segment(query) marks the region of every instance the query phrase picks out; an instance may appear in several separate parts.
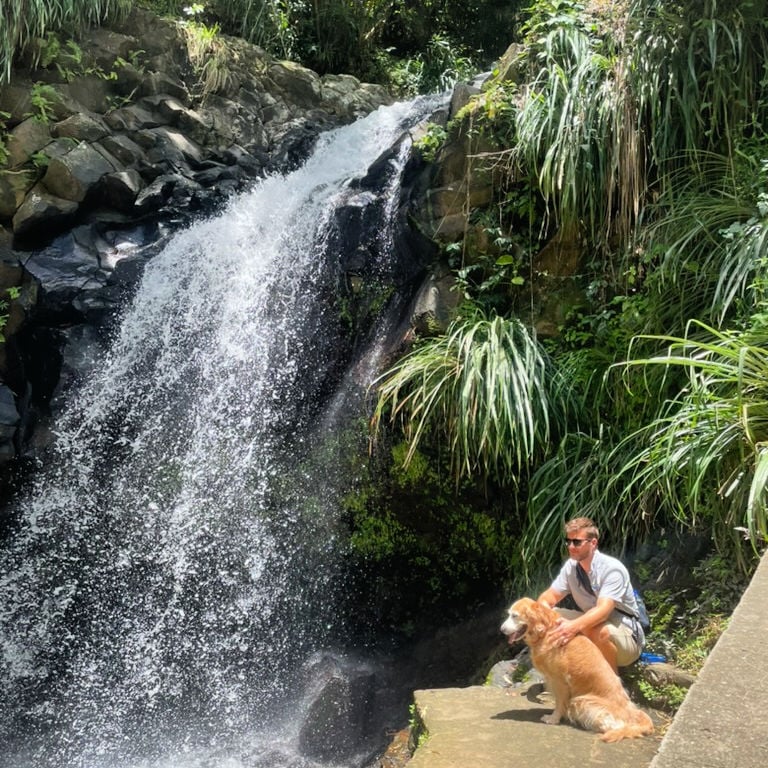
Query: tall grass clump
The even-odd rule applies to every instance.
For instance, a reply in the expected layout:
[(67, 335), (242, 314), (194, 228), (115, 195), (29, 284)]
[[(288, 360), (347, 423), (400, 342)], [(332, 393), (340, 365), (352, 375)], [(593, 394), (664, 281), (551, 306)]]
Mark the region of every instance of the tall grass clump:
[(519, 320), (473, 315), (457, 318), (444, 335), (424, 340), (402, 358), (376, 382), (377, 403), (373, 419), (374, 428), (378, 428), (385, 419), (399, 424), (408, 443), (406, 466), (423, 441), (445, 448), (451, 458), (452, 472), (457, 480), (476, 474), (515, 484), (533, 461), (545, 455), (558, 435), (564, 432), (574, 409), (567, 385), (557, 374), (543, 349)]
[(689, 0), (673, 3), (662, 0), (632, 0), (628, 25), (632, 87), (638, 102), (640, 125), (648, 137), (648, 153), (663, 182), (665, 173), (695, 152), (706, 151), (729, 155), (737, 142), (751, 126), (764, 124), (767, 110), (765, 69), (768, 52), (768, 32), (765, 23), (767, 0)]
[(635, 142), (634, 116), (619, 44), (609, 33), (599, 38), (582, 4), (568, 0), (546, 0), (535, 5), (533, 14), (525, 26), (530, 75), (521, 89), (516, 119), (516, 146), (513, 152), (513, 175), (521, 167), (523, 178), (530, 170), (534, 173), (549, 216), (544, 222), (571, 236), (586, 237), (588, 241), (605, 247), (618, 231), (625, 239), (637, 210), (644, 184), (642, 159), (637, 152), (627, 151), (627, 143)]
[(133, 0), (3, 0), (3, 7), (0, 16), (0, 85), (10, 79), (14, 58), (37, 38), (44, 38), (47, 32), (55, 32), (65, 29), (73, 34), (108, 18), (118, 18), (128, 12), (133, 4)]

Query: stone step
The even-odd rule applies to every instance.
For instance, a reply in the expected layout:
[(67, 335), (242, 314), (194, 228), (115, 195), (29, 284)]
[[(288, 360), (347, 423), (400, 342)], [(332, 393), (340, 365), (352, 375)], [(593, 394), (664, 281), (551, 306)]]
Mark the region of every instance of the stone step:
[(661, 742), (660, 728), (653, 736), (609, 744), (600, 741), (597, 735), (567, 724), (545, 725), (540, 718), (553, 710), (553, 700), (537, 686), (531, 686), (528, 690), (506, 689), (490, 686), (474, 686), (466, 688), (418, 690), (414, 693), (415, 708), (426, 732), (408, 764), (408, 768), (563, 768), (567, 766), (609, 766), (613, 768), (648, 768)]

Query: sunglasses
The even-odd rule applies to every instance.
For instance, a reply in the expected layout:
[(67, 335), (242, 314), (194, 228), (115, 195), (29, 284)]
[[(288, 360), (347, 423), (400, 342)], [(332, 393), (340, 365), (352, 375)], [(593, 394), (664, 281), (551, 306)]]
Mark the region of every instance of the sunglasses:
[(580, 547), (586, 542), (592, 540), (590, 539), (566, 538), (565, 541), (566, 546)]

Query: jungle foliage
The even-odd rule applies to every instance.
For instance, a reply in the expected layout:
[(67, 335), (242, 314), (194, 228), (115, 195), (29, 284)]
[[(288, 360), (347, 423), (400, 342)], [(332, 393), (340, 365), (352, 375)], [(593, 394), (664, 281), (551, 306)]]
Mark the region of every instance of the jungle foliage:
[(14, 58), (23, 51), (37, 38), (44, 38), (48, 32), (74, 32), (99, 23), (109, 18), (116, 18), (127, 13), (133, 4), (132, 0), (5, 0), (0, 18), (0, 85), (9, 79)]
[(86, 27), (123, 16), (137, 5), (184, 22), (191, 18), (207, 30), (242, 37), (276, 56), (297, 61), (321, 73), (350, 73), (368, 81), (385, 82), (402, 95), (448, 88), (458, 79), (471, 76), (500, 55), (513, 35), (522, 0), (318, 0), (130, 0), (5, 0), (0, 21), (0, 85), (9, 78), (14, 60), (38, 39), (52, 33), (75, 37)]
[[(510, 490), (511, 516), (524, 521), (520, 536), (507, 551), (508, 582), (519, 590), (561, 559), (562, 521), (579, 513), (594, 517), (604, 532), (605, 548), (618, 553), (661, 531), (707, 532), (721, 553), (747, 573), (768, 541), (768, 403), (766, 266), (768, 262), (768, 139), (764, 131), (768, 96), (768, 29), (765, 0), (598, 1), (539, 0), (528, 10), (513, 79), (495, 76), (448, 129), (476, 131), (497, 147), (487, 158), (502, 178), (486, 217), (495, 236), (516, 244), (517, 258), (487, 258), (463, 244), (462, 265), (481, 264), (483, 275), (462, 285), (466, 299), (460, 320), (443, 336), (420, 339), (415, 349), (380, 379), (375, 424), (399, 425), (411, 451), (425, 444), (452, 457), (451, 470), (457, 479), (473, 471)], [(552, 339), (518, 338), (491, 363), (482, 352), (484, 323), (512, 324), (520, 308), (511, 290), (501, 298), (494, 286), (514, 276), (525, 287), (531, 282), (533, 255), (555, 240), (572, 244), (581, 253), (581, 299)], [(515, 365), (544, 379), (532, 389), (488, 386), (482, 399), (473, 396), (472, 381), (490, 379)], [(534, 414), (532, 431), (515, 430), (509, 412)], [(543, 397), (565, 381), (569, 386), (568, 396)], [(527, 481), (521, 489), (510, 478), (510, 467)], [(544, 367), (531, 344), (548, 356)]]

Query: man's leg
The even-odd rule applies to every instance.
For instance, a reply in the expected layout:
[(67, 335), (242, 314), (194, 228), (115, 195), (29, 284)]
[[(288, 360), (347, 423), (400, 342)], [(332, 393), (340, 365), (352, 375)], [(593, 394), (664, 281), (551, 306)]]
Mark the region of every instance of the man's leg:
[(597, 647), (608, 662), (614, 672), (618, 674), (618, 650), (612, 639), (612, 635), (607, 624), (601, 624), (588, 630), (584, 633)]
[[(606, 659), (613, 670), (618, 674), (619, 663), (623, 666), (632, 662), (637, 656), (628, 660), (627, 659), (633, 649), (626, 647), (629, 643), (633, 643), (631, 633), (620, 621), (615, 623), (610, 621), (588, 630), (582, 633), (594, 643)], [(556, 608), (557, 613), (564, 618), (572, 620), (581, 615), (580, 611), (570, 609)]]
[(642, 646), (637, 641), (631, 628), (621, 621), (617, 622), (613, 621), (609, 621), (605, 626), (610, 636), (610, 639), (616, 650), (617, 663), (619, 667), (625, 667), (635, 662), (639, 657), (642, 650)]

